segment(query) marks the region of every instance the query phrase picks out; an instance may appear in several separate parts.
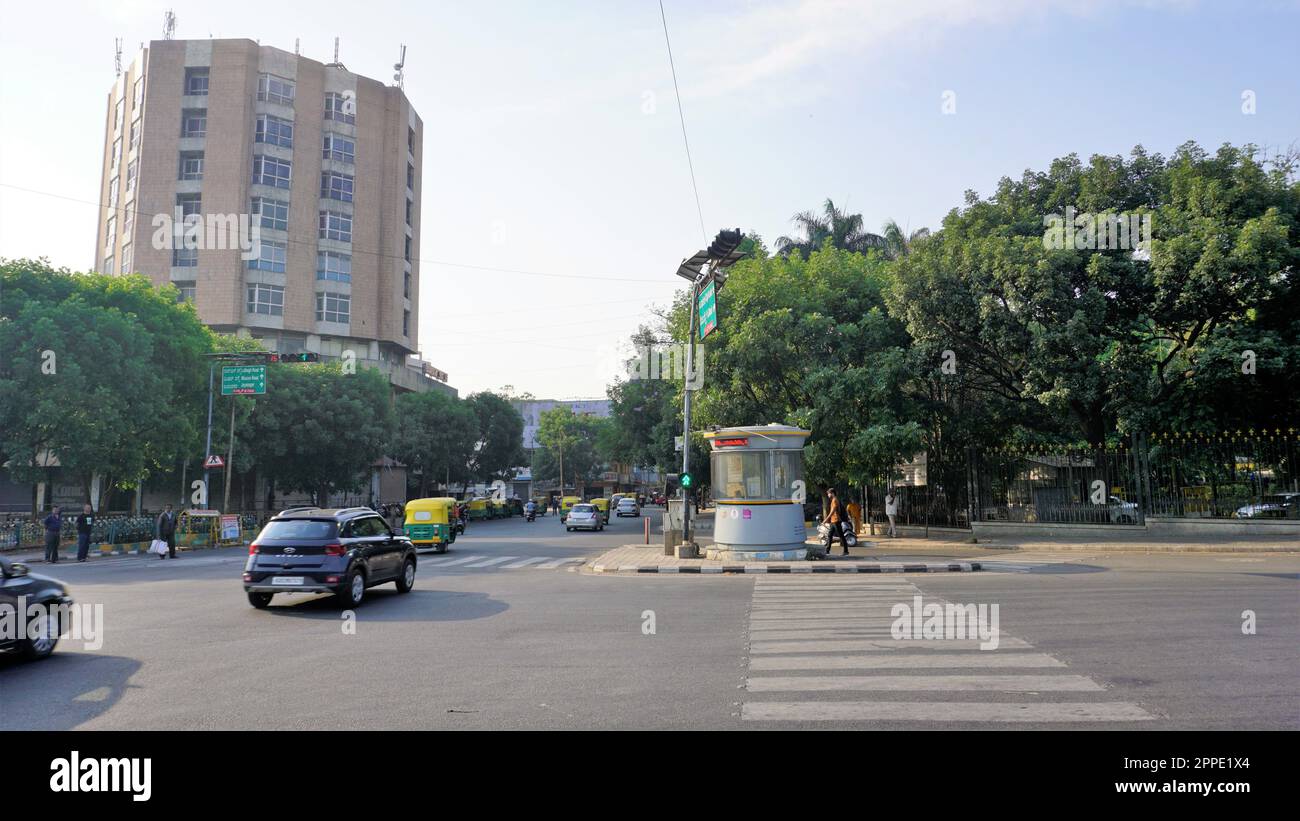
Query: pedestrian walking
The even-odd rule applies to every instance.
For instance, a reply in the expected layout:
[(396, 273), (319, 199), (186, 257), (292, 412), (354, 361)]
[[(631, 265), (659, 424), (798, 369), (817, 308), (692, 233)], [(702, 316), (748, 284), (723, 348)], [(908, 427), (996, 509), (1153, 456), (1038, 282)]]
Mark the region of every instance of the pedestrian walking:
[(166, 542), (168, 550), (166, 555), (160, 554), (160, 558), (175, 558), (175, 533), (177, 525), (177, 516), (172, 505), (168, 504), (165, 509), (159, 516), (156, 523), (156, 538)]
[(889, 531), (888, 535), (891, 537), (897, 537), (896, 524), (896, 518), (898, 510), (898, 501), (892, 489), (887, 494), (885, 498), (885, 512), (889, 522)]
[(844, 523), (847, 514), (843, 504), (836, 495), (835, 490), (832, 488), (827, 490), (827, 495), (829, 499), (829, 509), (823, 523), (829, 524), (829, 530), (827, 548), (828, 554), (834, 545), (834, 541), (838, 537), (841, 543), (843, 556), (849, 556), (849, 551), (847, 541), (844, 535)]
[(84, 504), (82, 513), (78, 516), (76, 521), (77, 543), (77, 562), (86, 562), (89, 547), (90, 539), (94, 524), (94, 515), (90, 504)]
[(45, 561), (49, 563), (58, 563), (59, 559), (58, 555), (61, 525), (61, 507), (54, 506), (51, 512), (43, 521), (45, 536)]

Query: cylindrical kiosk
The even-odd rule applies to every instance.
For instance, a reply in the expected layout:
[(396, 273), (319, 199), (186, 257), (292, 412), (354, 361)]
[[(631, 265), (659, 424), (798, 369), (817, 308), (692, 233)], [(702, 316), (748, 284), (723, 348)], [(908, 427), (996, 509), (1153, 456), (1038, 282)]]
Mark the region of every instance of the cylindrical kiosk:
[(804, 559), (806, 555), (803, 504), (804, 492), (802, 458), (802, 447), (810, 431), (784, 425), (772, 424), (765, 426), (736, 427), (705, 433), (711, 444), (711, 483), (716, 510), (713, 546), (706, 551), (709, 559), (748, 561), (778, 560), (783, 561)]

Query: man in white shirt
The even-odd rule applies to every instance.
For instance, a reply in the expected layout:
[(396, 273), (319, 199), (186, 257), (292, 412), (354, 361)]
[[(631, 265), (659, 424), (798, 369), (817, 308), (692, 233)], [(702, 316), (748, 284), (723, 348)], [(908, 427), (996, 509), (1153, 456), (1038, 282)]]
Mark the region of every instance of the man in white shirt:
[(897, 538), (896, 521), (898, 502), (897, 498), (891, 488), (885, 498), (885, 512), (888, 518), (889, 524), (889, 531), (888, 536)]

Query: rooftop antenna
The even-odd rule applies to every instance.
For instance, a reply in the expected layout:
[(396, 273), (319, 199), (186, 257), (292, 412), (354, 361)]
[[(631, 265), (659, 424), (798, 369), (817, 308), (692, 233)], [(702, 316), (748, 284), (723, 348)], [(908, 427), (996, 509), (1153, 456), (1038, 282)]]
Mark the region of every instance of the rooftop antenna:
[(164, 13), (164, 25), (163, 40), (170, 40), (174, 39), (175, 28), (176, 24), (176, 16), (174, 11), (169, 9)]
[(115, 38), (115, 70), (116, 76), (120, 76), (122, 72), (122, 38)]
[(339, 61), (339, 42), (340, 38), (336, 36), (334, 39), (334, 50), (333, 63), (338, 65)]
[(300, 55), (300, 39), (296, 37), (295, 42), (295, 55), (298, 56)]
[(401, 46), (399, 62), (394, 65), (395, 72), (394, 76), (394, 80), (399, 88), (404, 88), (404, 66), (406, 51), (406, 47), (403, 43)]

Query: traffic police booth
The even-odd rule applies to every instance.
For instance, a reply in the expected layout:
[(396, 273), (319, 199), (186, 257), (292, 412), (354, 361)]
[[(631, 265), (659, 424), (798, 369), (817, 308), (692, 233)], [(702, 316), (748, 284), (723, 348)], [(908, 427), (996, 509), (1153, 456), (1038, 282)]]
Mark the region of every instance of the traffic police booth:
[(711, 480), (716, 511), (713, 546), (707, 551), (707, 558), (738, 561), (799, 560), (806, 557), (803, 503), (805, 494), (803, 478), (802, 447), (811, 432), (786, 425), (772, 424), (765, 426), (734, 427), (704, 433), (711, 446)]

